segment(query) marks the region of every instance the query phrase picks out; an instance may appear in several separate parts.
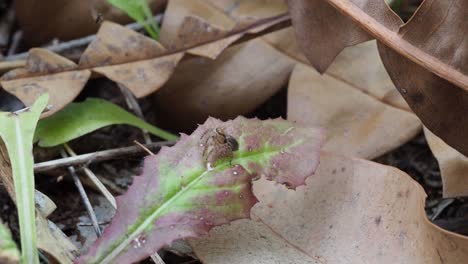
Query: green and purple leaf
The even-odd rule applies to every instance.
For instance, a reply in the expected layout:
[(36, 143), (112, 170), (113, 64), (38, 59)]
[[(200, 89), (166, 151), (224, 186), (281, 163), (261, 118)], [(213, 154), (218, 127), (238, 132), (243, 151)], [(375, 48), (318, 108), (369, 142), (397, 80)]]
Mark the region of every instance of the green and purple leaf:
[[(318, 164), (320, 147), (323, 141), (323, 130), (315, 128), (302, 127), (280, 119), (263, 121), (239, 117), (234, 120), (225, 122), (210, 118), (190, 136), (182, 135), (176, 146), (162, 148), (159, 154), (145, 158), (142, 176), (135, 177), (133, 184), (125, 195), (117, 197), (117, 212), (110, 225), (90, 249), (88, 253), (78, 259), (76, 263), (132, 263), (145, 258), (177, 239), (202, 236), (215, 226), (225, 224), (237, 219), (250, 218), (250, 210), (257, 201), (252, 191), (252, 180), (262, 176), (293, 188), (305, 184), (306, 178), (313, 174)], [(208, 143), (201, 139), (205, 133), (216, 128), (222, 128), (224, 133), (237, 140), (239, 147), (230, 157), (221, 158), (208, 167), (205, 161), (204, 151)]]

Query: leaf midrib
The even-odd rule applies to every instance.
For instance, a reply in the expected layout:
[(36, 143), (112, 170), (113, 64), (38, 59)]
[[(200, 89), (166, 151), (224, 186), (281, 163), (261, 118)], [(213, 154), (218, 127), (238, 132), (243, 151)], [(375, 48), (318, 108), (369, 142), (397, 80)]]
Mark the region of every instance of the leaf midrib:
[[(164, 203), (159, 207), (144, 221), (140, 224), (138, 226), (132, 233), (127, 236), (125, 240), (121, 242), (118, 246), (114, 248), (100, 260), (98, 260), (98, 263), (109, 263), (116, 257), (135, 239), (151, 224), (160, 216), (159, 214), (169, 205), (178, 198), (184, 194), (200, 181), (207, 173), (212, 171), (205, 170), (198, 176), (183, 188), (171, 197)], [(245, 159), (251, 159), (256, 156), (269, 155), (275, 153), (279, 153), (282, 148), (276, 149), (272, 150), (268, 150), (261, 152), (244, 156), (231, 160), (232, 164), (233, 162), (238, 161), (237, 163)], [(214, 172), (217, 169), (223, 168), (230, 163), (228, 162), (224, 162), (212, 168)]]

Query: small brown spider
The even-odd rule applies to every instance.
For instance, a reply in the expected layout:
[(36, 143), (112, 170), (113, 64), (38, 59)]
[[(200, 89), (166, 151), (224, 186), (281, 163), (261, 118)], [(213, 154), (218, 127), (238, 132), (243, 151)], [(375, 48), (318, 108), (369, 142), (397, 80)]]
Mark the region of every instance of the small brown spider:
[(225, 128), (219, 127), (214, 129), (210, 129), (204, 132), (200, 138), (201, 142), (200, 146), (204, 147), (203, 148), (202, 156), (204, 161), (209, 169), (213, 168), (212, 167), (218, 160), (226, 158), (232, 158), (234, 151), (238, 150), (239, 146), (237, 140), (233, 137), (225, 133)]

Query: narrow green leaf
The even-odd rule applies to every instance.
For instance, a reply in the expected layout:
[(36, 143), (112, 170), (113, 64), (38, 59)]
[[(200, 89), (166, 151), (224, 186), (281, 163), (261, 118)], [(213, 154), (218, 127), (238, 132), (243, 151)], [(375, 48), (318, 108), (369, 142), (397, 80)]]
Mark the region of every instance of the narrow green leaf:
[(44, 94), (39, 97), (32, 107), (21, 112), (10, 113), (6, 112), (0, 113), (0, 136), (6, 145), (12, 168), (15, 191), (16, 196), (20, 227), (22, 255), (21, 257), (22, 263), (32, 264), (39, 263), (36, 242), (35, 209), (34, 192), (35, 194), (34, 184), (33, 157), (32, 153), (34, 132), (40, 116), (48, 101), (48, 95)]
[(18, 250), (15, 244), (7, 227), (0, 222), (0, 263), (6, 264), (10, 264), (19, 263), (20, 258)]
[(175, 141), (178, 137), (170, 133), (156, 127), (142, 120), (118, 106), (105, 100), (94, 98), (90, 98), (80, 103), (72, 103), (60, 111), (50, 117), (40, 121), (35, 136), (35, 141), (39, 141), (39, 146), (45, 147), (49, 147), (63, 144), (71, 140), (106, 126), (118, 124), (125, 124), (134, 126), (147, 131), (163, 139), (170, 141)]
[(130, 17), (145, 27), (145, 29), (148, 33), (153, 39), (158, 40), (159, 36), (159, 28), (155, 21), (154, 21), (152, 13), (147, 0), (106, 0), (111, 4), (127, 13)]
[(209, 119), (190, 136), (182, 135), (180, 140), (171, 148), (165, 147), (156, 155), (146, 157), (142, 175), (136, 178), (126, 194), (117, 198), (117, 212), (111, 223), (91, 248), (87, 254), (78, 259), (76, 263), (135, 263), (177, 239), (202, 236), (215, 226), (225, 224), (237, 219), (250, 218), (250, 210), (257, 200), (252, 191), (252, 180), (261, 176), (285, 185), (292, 189), (305, 183), (306, 178), (313, 174), (318, 164), (320, 147), (323, 141), (323, 130), (310, 127), (302, 127), (280, 119), (263, 121), (239, 117), (234, 120), (223, 122), (214, 118)]

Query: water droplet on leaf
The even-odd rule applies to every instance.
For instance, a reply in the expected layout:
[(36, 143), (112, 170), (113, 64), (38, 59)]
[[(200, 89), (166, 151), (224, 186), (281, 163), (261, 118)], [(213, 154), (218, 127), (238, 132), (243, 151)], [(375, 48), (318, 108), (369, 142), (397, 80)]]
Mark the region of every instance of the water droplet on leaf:
[(146, 242), (146, 237), (142, 235), (143, 236), (140, 236), (136, 238), (132, 241), (132, 244), (133, 248), (138, 249), (136, 248), (141, 248)]
[(213, 169), (213, 167), (212, 167), (210, 162), (209, 161), (206, 165), (207, 169), (207, 171), (212, 171)]

